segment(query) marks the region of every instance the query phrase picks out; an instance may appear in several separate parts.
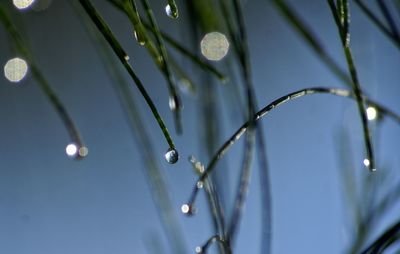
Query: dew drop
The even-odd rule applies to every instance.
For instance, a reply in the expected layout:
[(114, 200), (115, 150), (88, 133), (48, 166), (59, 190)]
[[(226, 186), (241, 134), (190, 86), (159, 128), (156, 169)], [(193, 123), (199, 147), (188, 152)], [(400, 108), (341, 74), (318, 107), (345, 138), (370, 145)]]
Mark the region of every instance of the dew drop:
[(172, 111), (176, 110), (176, 103), (174, 97), (170, 96), (169, 99), (169, 106)]
[(181, 209), (182, 213), (188, 216), (191, 216), (195, 214), (195, 208), (191, 205), (187, 204), (183, 204), (181, 207)]
[(87, 147), (85, 146), (83, 146), (78, 149), (78, 153), (79, 157), (80, 157), (82, 158), (87, 156), (89, 151)]
[(135, 38), (138, 43), (142, 46), (144, 46), (146, 43), (146, 38), (144, 34), (144, 30), (143, 32), (138, 26), (135, 27), (134, 36)]
[(196, 185), (198, 189), (202, 189), (204, 185), (203, 181), (198, 181)]
[(195, 248), (195, 252), (198, 254), (204, 253), (203, 252), (203, 251), (202, 247), (198, 246)]
[(68, 156), (68, 157), (73, 158), (80, 159), (87, 156), (89, 151), (88, 152), (88, 148), (85, 146), (80, 146), (80, 147), (74, 143), (71, 143), (66, 146), (65, 151)]
[(370, 160), (369, 159), (365, 159), (364, 158), (363, 163), (366, 167), (369, 167), (370, 165)]
[(169, 148), (165, 154), (165, 158), (167, 162), (171, 164), (175, 164), (178, 160), (179, 159), (179, 155), (176, 149), (170, 148)]
[(129, 55), (125, 55), (124, 58), (126, 61), (129, 61), (130, 58)]
[(67, 145), (65, 149), (66, 153), (69, 157), (76, 157), (76, 156), (78, 153), (78, 148), (76, 144), (72, 143), (71, 143)]
[(179, 16), (178, 9), (176, 5), (174, 4), (167, 4), (165, 8), (165, 11), (168, 16), (169, 17), (175, 19), (177, 19)]
[(367, 108), (366, 111), (368, 120), (372, 121), (376, 119), (378, 115), (378, 113), (376, 109), (377, 108), (375, 108), (371, 106)]

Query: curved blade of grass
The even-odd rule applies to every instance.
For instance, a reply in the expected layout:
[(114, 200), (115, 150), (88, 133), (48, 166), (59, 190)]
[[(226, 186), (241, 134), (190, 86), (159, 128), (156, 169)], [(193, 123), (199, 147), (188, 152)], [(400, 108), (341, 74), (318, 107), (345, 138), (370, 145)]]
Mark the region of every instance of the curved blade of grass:
[[(81, 138), (78, 130), (75, 124), (64, 106), (61, 101), (53, 90), (45, 77), (37, 65), (29, 49), (28, 50), (27, 42), (23, 40), (22, 36), (18, 32), (16, 28), (13, 24), (11, 20), (7, 15), (2, 5), (0, 5), (0, 20), (3, 24), (10, 37), (13, 41), (13, 45), (20, 54), (27, 60), (28, 64), (37, 83), (46, 96), (49, 100), (52, 105), (61, 119), (69, 134), (71, 141), (75, 144), (80, 148), (85, 146)], [(78, 159), (81, 158), (81, 154), (78, 153)]]
[(355, 95), (363, 129), (364, 139), (367, 158), (369, 161), (368, 169), (371, 171), (376, 171), (374, 153), (372, 144), (370, 131), (368, 123), (367, 114), (365, 108), (365, 101), (361, 90), (355, 65), (353, 59), (350, 47), (350, 42), (349, 23), (348, 0), (340, 0), (339, 3), (341, 3), (338, 10), (336, 9), (333, 0), (327, 0), (329, 4), (332, 14), (335, 18), (336, 23), (341, 40), (348, 68), (352, 81), (352, 88)]
[(388, 229), (377, 239), (368, 247), (361, 253), (363, 254), (370, 254), (383, 253), (384, 250), (396, 241), (398, 241), (400, 236), (400, 221), (396, 223)]
[(167, 128), (164, 123), (158, 111), (147, 92), (140, 80), (135, 73), (127, 60), (127, 55), (113, 34), (108, 26), (100, 15), (96, 10), (89, 0), (79, 0), (82, 6), (95, 24), (98, 29), (106, 39), (108, 43), (112, 48), (114, 52), (129, 74), (135, 83), (138, 89), (142, 95), (152, 112), (154, 117), (163, 133), (166, 140), (168, 144), (171, 149), (175, 149), (175, 146)]
[[(256, 113), (254, 117), (257, 121), (268, 114), (272, 110), (280, 106), (285, 103), (293, 100), (307, 95), (318, 94), (328, 94), (343, 97), (350, 98), (356, 100), (354, 93), (348, 90), (344, 89), (335, 88), (313, 87), (315, 88), (307, 88), (296, 91), (289, 94), (281, 97), (275, 100)], [(246, 132), (250, 125), (250, 121), (247, 121), (223, 144), (215, 154), (206, 168), (204, 172), (199, 178), (194, 187), (188, 202), (189, 206), (194, 204), (199, 189), (196, 184), (205, 180), (213, 170), (215, 168), (216, 164), (235, 143), (240, 139), (242, 135)], [(378, 107), (377, 109), (389, 117), (393, 117), (391, 115), (386, 113)], [(399, 117), (393, 118), (397, 121)]]
[(174, 113), (177, 133), (180, 134), (182, 133), (182, 125), (181, 120), (180, 113), (182, 109), (181, 100), (177, 91), (175, 81), (172, 72), (166, 48), (163, 41), (162, 36), (160, 33), (156, 20), (152, 10), (147, 0), (141, 0), (142, 4), (143, 5), (152, 28), (153, 34), (156, 40), (162, 63), (161, 68), (167, 80), (169, 85), (170, 97), (174, 102), (174, 108), (172, 108)]
[(399, 49), (400, 47), (400, 38), (397, 36), (387, 28), (371, 10), (360, 0), (355, 0), (355, 2), (369, 19), (380, 29), (382, 33), (388, 37)]
[[(123, 77), (121, 71), (114, 63), (112, 54), (107, 47), (107, 44), (102, 40), (99, 33), (89, 24), (90, 20), (84, 20), (89, 34), (100, 55), (105, 60), (102, 61), (112, 80), (113, 87), (119, 96), (122, 105), (125, 111), (132, 135), (140, 148), (139, 151), (144, 159), (145, 168), (141, 167), (150, 187), (151, 193), (159, 215), (161, 219), (165, 234), (171, 247), (171, 252), (183, 254), (188, 253), (182, 230), (170, 197), (170, 193), (161, 170), (157, 162), (158, 160), (146, 129), (143, 125), (142, 117), (140, 113), (137, 109), (137, 105), (129, 85)], [(87, 18), (82, 13), (82, 18)]]

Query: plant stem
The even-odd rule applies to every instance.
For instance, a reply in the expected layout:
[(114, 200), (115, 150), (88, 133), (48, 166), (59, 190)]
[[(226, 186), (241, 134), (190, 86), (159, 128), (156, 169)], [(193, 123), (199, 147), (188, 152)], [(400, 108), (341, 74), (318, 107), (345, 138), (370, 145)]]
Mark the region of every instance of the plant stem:
[(133, 70), (127, 59), (129, 59), (127, 55), (111, 31), (108, 26), (100, 15), (96, 10), (89, 0), (79, 0), (79, 1), (96, 26), (105, 38), (131, 77), (135, 83), (138, 89), (142, 95), (152, 112), (154, 117), (163, 133), (166, 140), (168, 144), (171, 149), (175, 149), (175, 146), (167, 128), (165, 125), (163, 120), (153, 102), (147, 92), (142, 83)]
[[(288, 94), (275, 100), (263, 108), (254, 115), (254, 119), (257, 121), (264, 117), (272, 110), (288, 102), (293, 100), (307, 95), (318, 94), (328, 94), (337, 96), (350, 98), (355, 100), (355, 95), (350, 91), (346, 89), (334, 88), (315, 87), (313, 88), (307, 88), (296, 91)], [(205, 180), (213, 170), (217, 163), (225, 154), (241, 137), (248, 129), (250, 125), (250, 121), (247, 121), (224, 143), (214, 155), (204, 172), (199, 178), (194, 187), (188, 202), (189, 206), (194, 204), (199, 188), (197, 188), (197, 183)], [(391, 114), (386, 114), (380, 107), (376, 107), (379, 111), (388, 116), (393, 118)], [(397, 122), (400, 117), (399, 115), (396, 115), (396, 118), (394, 118)], [(367, 98), (366, 101), (370, 101)]]

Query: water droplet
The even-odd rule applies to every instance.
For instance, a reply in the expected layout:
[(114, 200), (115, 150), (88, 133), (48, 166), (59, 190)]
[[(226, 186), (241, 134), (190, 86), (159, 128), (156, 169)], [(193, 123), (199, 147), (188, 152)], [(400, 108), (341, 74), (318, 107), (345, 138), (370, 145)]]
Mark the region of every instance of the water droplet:
[(88, 152), (88, 148), (85, 146), (77, 147), (79, 146), (74, 143), (71, 143), (67, 145), (65, 149), (67, 155), (71, 158), (75, 158), (79, 159), (87, 156), (89, 151)]
[(82, 158), (87, 156), (89, 151), (87, 147), (85, 146), (83, 146), (79, 148), (78, 153), (79, 157), (80, 157)]
[(69, 157), (76, 157), (76, 156), (78, 152), (78, 148), (76, 144), (72, 143), (71, 143), (67, 145), (65, 149), (66, 153)]
[(200, 46), (202, 55), (207, 59), (213, 61), (218, 61), (225, 57), (227, 54), (229, 50), (229, 43), (225, 35), (219, 32), (210, 32), (205, 35), (201, 41)]
[(203, 188), (204, 184), (203, 185), (203, 181), (198, 181), (196, 185), (198, 189), (199, 189)]
[(188, 216), (191, 216), (195, 214), (195, 208), (191, 205), (187, 204), (183, 204), (181, 207), (181, 209), (182, 213), (183, 213)]
[(198, 246), (195, 248), (195, 252), (198, 254), (204, 253), (203, 252), (203, 251), (202, 247)]
[(169, 148), (165, 154), (165, 158), (167, 162), (171, 164), (175, 164), (178, 160), (179, 159), (179, 155), (176, 149), (170, 148)]
[(176, 110), (176, 103), (174, 97), (170, 96), (169, 99), (169, 106), (172, 111)]
[(4, 67), (4, 74), (7, 79), (11, 82), (12, 82), (16, 83), (21, 81), (26, 75), (28, 71), (28, 66), (26, 61), (18, 57), (8, 60)]
[(143, 31), (139, 28), (138, 27), (138, 26), (135, 27), (134, 36), (135, 38), (140, 45), (144, 46), (146, 43), (146, 37), (144, 33), (144, 31)]
[(171, 18), (176, 19), (179, 17), (179, 14), (177, 6), (174, 4), (167, 4), (165, 8), (165, 11), (167, 15)]
[(126, 61), (129, 61), (130, 57), (127, 55), (125, 55), (124, 58)]
[(363, 163), (366, 167), (369, 167), (370, 165), (370, 160), (369, 159), (365, 159), (364, 158)]
[(368, 120), (372, 121), (376, 119), (378, 115), (378, 113), (376, 109), (377, 108), (375, 108), (371, 106), (369, 106), (366, 110)]
[(25, 9), (31, 6), (35, 1), (36, 0), (13, 0), (13, 3), (15, 7), (21, 10)]

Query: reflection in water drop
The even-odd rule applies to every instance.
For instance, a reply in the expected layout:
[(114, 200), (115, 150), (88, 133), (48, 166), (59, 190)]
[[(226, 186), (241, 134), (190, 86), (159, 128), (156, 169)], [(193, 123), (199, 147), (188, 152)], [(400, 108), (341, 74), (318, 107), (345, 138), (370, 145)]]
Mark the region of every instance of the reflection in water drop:
[(372, 121), (376, 119), (378, 114), (377, 109), (371, 106), (366, 109), (367, 115), (368, 120)]
[(72, 143), (71, 143), (67, 145), (65, 149), (66, 153), (69, 157), (74, 157), (76, 156), (78, 152), (78, 148), (76, 144)]
[(5, 65), (4, 68), (4, 74), (7, 79), (12, 82), (16, 83), (21, 81), (26, 75), (28, 70), (28, 66), (25, 60), (22, 59), (17, 57), (17, 58), (10, 59)]
[(179, 15), (177, 6), (174, 4), (167, 4), (165, 8), (165, 11), (166, 13), (170, 18), (177, 19)]
[(173, 164), (177, 162), (179, 158), (179, 155), (176, 149), (169, 148), (165, 154), (165, 158), (168, 163)]
[(21, 9), (19, 10), (25, 9), (31, 6), (35, 1), (36, 0), (13, 0), (13, 3), (16, 8)]
[(201, 41), (200, 45), (201, 47), (201, 52), (206, 59), (213, 61), (218, 61), (225, 57), (227, 54), (229, 50), (229, 43), (225, 35), (219, 32), (210, 32), (205, 35)]

